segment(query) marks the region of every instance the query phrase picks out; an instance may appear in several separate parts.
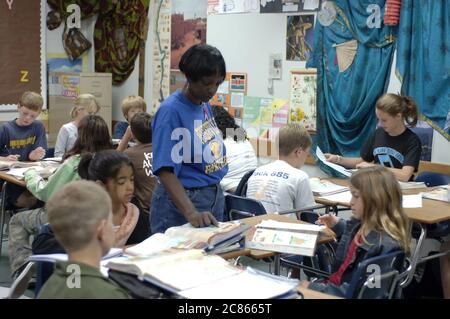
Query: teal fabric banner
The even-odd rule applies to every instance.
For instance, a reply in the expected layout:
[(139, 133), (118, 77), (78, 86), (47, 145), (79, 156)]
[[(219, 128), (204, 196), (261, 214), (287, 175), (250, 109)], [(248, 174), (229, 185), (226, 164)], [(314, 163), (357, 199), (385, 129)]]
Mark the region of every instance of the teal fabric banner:
[(401, 94), (412, 96), (415, 100), (424, 119), (450, 141), (450, 35), (450, 0), (403, 0), (402, 4), (398, 37), (397, 64), (397, 75), (402, 83)]
[[(322, 25), (319, 18), (316, 24), (314, 38), (314, 48), (313, 53), (306, 66), (317, 68), (317, 134), (315, 140), (325, 154), (327, 152), (347, 156), (359, 156), (360, 149), (376, 128), (375, 102), (387, 89), (394, 49), (394, 44), (396, 33), (396, 28), (388, 27), (383, 24), (385, 0), (363, 0), (357, 1), (337, 0), (329, 3), (334, 3), (336, 17), (330, 25)], [(340, 72), (340, 61), (351, 56), (352, 45), (346, 46), (356, 41), (356, 55), (348, 68)], [(322, 167), (325, 172), (336, 175), (326, 167)], [(339, 44), (345, 44), (341, 49)]]

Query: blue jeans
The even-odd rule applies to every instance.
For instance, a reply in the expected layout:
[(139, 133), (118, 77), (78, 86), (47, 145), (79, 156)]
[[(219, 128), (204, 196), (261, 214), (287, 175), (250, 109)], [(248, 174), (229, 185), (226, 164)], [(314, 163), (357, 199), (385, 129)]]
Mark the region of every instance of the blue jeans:
[[(160, 232), (164, 233), (166, 229), (175, 226), (179, 226), (187, 223), (186, 217), (181, 213), (170, 198), (169, 195), (162, 184), (158, 184), (154, 191), (151, 203), (150, 226), (152, 234)], [(186, 194), (191, 201), (198, 212), (211, 212), (218, 221), (223, 221), (224, 205), (224, 198), (222, 189), (219, 184), (216, 185), (194, 189), (185, 189)]]

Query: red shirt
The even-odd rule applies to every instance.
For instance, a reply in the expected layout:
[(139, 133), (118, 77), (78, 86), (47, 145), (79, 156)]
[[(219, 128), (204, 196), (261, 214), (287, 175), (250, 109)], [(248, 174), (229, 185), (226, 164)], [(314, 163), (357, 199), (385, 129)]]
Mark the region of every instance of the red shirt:
[(353, 259), (354, 256), (357, 248), (360, 236), (357, 234), (352, 241), (348, 249), (346, 258), (345, 259), (341, 265), (338, 270), (329, 277), (328, 282), (334, 284), (338, 286), (341, 284), (341, 280), (342, 276), (349, 265)]

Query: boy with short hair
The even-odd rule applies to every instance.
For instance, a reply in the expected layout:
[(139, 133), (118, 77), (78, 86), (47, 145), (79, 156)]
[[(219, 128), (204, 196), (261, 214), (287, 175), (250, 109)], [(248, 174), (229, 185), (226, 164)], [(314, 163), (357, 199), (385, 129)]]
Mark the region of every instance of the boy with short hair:
[[(44, 126), (42, 122), (36, 120), (42, 110), (43, 100), (40, 94), (30, 91), (26, 91), (21, 97), (18, 104), (19, 117), (11, 121), (4, 123), (0, 129), (0, 160), (15, 161), (36, 161), (40, 160), (45, 156), (47, 147), (47, 140)], [(8, 202), (17, 207), (31, 207), (35, 205), (37, 201), (25, 188), (13, 185), (8, 185)]]
[(82, 298), (87, 299), (102, 298), (115, 299), (130, 298), (128, 294), (101, 274), (100, 269), (101, 258), (108, 253), (114, 242), (114, 235), (112, 217), (112, 207), (111, 200), (107, 192), (99, 185), (91, 181), (72, 181), (52, 195), (47, 203), (48, 219), (56, 238), (66, 251), (69, 258), (68, 262), (58, 262), (54, 272), (42, 288), (39, 294), (38, 299), (51, 299), (55, 298), (62, 299)]
[(257, 168), (248, 181), (247, 197), (261, 201), (267, 212), (272, 213), (288, 210), (313, 206), (315, 203), (314, 197), (310, 187), (308, 175), (300, 169), (304, 164), (312, 142), (310, 135), (304, 127), (298, 124), (292, 123), (281, 128), (279, 132), (279, 159), (269, 164)]
[[(127, 143), (130, 138), (129, 135), (129, 131), (128, 127), (131, 120), (136, 113), (142, 112), (146, 112), (146, 105), (145, 101), (141, 96), (137, 96), (131, 95), (124, 99), (122, 103), (122, 109), (123, 115), (127, 121), (121, 121), (116, 124), (114, 129), (113, 136), (114, 139), (123, 139), (124, 137), (128, 137)], [(128, 136), (125, 134), (128, 133)]]
[(153, 175), (152, 168), (152, 132), (151, 125), (152, 117), (149, 113), (139, 112), (131, 120), (130, 125), (132, 136), (137, 144), (137, 145), (127, 149), (125, 152), (131, 159), (135, 168), (135, 197), (137, 204), (141, 211), (149, 218), (150, 204), (154, 189), (158, 179)]

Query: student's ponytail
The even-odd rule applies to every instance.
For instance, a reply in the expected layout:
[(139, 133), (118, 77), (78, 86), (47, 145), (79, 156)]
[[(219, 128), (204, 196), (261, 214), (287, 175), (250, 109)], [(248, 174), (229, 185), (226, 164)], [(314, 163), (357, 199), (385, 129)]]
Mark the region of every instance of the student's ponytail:
[(402, 96), (405, 105), (404, 109), (403, 116), (404, 117), (406, 122), (412, 127), (414, 127), (417, 123), (418, 119), (418, 115), (417, 106), (415, 102), (411, 97), (407, 96)]
[(389, 114), (390, 116), (394, 117), (398, 114), (401, 114), (406, 123), (412, 127), (416, 125), (418, 120), (418, 112), (417, 107), (415, 101), (411, 97), (407, 96), (402, 96), (391, 93), (387, 93), (379, 98), (376, 104), (376, 108), (379, 110)]
[(90, 153), (85, 153), (81, 158), (80, 162), (78, 166), (78, 172), (79, 176), (83, 179), (90, 180), (89, 175), (89, 167), (92, 160), (94, 156), (94, 154)]

